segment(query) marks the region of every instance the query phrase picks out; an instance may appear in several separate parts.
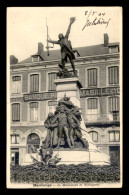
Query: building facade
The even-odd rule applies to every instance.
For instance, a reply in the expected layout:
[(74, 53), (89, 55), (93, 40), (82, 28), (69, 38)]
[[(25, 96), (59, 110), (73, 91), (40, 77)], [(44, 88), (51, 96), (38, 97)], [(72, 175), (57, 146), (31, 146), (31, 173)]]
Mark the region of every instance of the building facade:
[[(11, 119), (10, 123), (11, 129), (10, 139), (11, 151), (11, 164), (23, 164), (26, 155), (35, 152), (45, 138), (46, 134), (44, 122), (49, 112), (54, 112), (57, 102), (56, 86), (53, 81), (57, 78), (58, 66), (60, 62), (60, 50), (51, 50), (49, 57), (44, 49), (42, 43), (38, 43), (38, 52), (21, 62), (14, 56), (10, 56), (10, 89)], [(93, 141), (99, 149), (111, 157), (111, 162), (119, 163), (120, 153), (120, 81), (119, 77), (120, 67), (120, 59), (119, 43), (109, 43), (109, 38), (107, 34), (104, 34), (104, 43), (102, 44), (93, 46), (76, 48), (80, 54), (80, 57), (76, 57), (75, 64), (78, 77), (83, 87), (80, 91), (80, 97), (82, 113), (86, 127)], [(70, 62), (66, 66), (68, 70), (72, 72)]]

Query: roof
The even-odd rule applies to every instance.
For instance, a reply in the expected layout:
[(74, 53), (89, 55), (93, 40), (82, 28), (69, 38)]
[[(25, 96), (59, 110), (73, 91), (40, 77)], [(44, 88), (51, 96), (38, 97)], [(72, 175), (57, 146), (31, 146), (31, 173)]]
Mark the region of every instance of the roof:
[[(91, 46), (81, 47), (73, 48), (73, 50), (78, 50), (78, 51), (80, 55), (80, 57), (88, 56), (99, 55), (104, 54), (108, 54), (109, 52), (108, 47), (104, 47), (104, 44), (98, 44), (100, 45), (95, 45)], [(40, 55), (43, 59), (45, 61), (59, 60), (61, 58), (61, 54), (60, 50), (49, 50), (49, 56), (47, 56), (47, 51), (44, 51), (42, 54), (42, 56)], [(21, 64), (28, 63), (32, 63), (32, 57), (31, 56), (33, 56), (33, 55), (30, 56), (30, 57), (20, 62), (18, 63)], [(119, 45), (118, 41), (117, 43), (110, 43), (109, 46), (118, 45)]]
[(112, 46), (118, 46), (120, 44), (117, 42), (113, 42), (115, 43), (109, 43), (109, 47)]

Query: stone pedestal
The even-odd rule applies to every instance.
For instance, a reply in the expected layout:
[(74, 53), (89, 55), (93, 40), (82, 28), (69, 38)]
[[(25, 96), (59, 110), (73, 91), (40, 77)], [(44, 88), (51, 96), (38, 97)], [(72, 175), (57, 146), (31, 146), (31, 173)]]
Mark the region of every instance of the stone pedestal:
[(80, 88), (82, 88), (82, 86), (77, 77), (72, 77), (74, 78), (70, 78), (58, 79), (54, 80), (54, 81), (56, 85), (57, 96), (57, 100), (60, 100), (66, 93), (66, 97), (70, 97), (70, 99), (74, 105), (80, 107)]

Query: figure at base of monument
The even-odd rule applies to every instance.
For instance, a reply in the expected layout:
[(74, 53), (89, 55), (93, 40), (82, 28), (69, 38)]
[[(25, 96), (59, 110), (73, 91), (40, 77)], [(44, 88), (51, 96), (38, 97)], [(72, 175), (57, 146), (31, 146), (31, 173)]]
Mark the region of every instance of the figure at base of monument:
[(50, 112), (48, 115), (47, 119), (45, 120), (44, 125), (47, 129), (46, 145), (46, 149), (50, 144), (50, 147), (54, 147), (52, 146), (57, 145), (57, 131), (58, 123), (56, 120), (55, 123), (52, 123), (53, 120), (55, 116), (54, 114)]
[(61, 139), (63, 135), (63, 133), (66, 137), (68, 146), (71, 148), (71, 145), (68, 131), (69, 125), (68, 127), (67, 117), (65, 111), (65, 107), (64, 105), (60, 105), (60, 109), (58, 115), (54, 118), (53, 122), (54, 124), (57, 120), (58, 122), (58, 143), (57, 148), (59, 148), (61, 143)]
[[(44, 124), (47, 129), (47, 137), (45, 141), (46, 141), (46, 146), (49, 147), (49, 146), (53, 148), (57, 145), (56, 149), (59, 149), (60, 147), (67, 148), (65, 147), (71, 148), (75, 148), (75, 142), (80, 143), (83, 145), (81, 147), (88, 149), (88, 142), (82, 138), (81, 128), (80, 123), (82, 119), (81, 120), (81, 115), (80, 108), (79, 108), (73, 104), (69, 97), (66, 97), (66, 93), (63, 98), (61, 98), (58, 102), (55, 113), (49, 113), (47, 118)], [(53, 142), (52, 140), (53, 140), (57, 140)], [(62, 147), (62, 143), (63, 141), (63, 145)], [(76, 146), (79, 147), (81, 146)], [(55, 134), (54, 132), (55, 130)], [(56, 139), (55, 138), (56, 135)]]
[[(77, 139), (82, 143), (83, 147), (88, 149), (89, 145), (88, 147), (88, 142), (85, 141), (82, 137), (81, 129), (80, 124), (80, 120), (78, 118), (80, 118), (79, 114), (78, 113), (78, 117), (77, 119), (77, 115), (78, 109), (75, 107), (74, 109), (68, 110), (67, 111), (67, 115), (69, 127), (69, 132), (70, 136), (71, 144), (75, 147), (74, 143), (75, 137), (77, 141)], [(76, 114), (76, 115), (73, 114), (77, 113)]]
[(57, 153), (54, 157), (48, 160), (48, 166), (51, 167), (56, 167), (56, 165), (59, 161), (60, 163), (61, 157), (60, 159), (58, 154)]

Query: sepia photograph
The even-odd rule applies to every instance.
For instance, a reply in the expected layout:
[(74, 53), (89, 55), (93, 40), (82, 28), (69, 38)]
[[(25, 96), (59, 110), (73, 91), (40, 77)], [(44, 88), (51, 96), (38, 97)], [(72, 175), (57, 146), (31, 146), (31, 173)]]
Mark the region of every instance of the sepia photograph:
[(34, 189), (69, 188), (121, 188), (123, 183), (123, 157), (122, 100), (122, 73), (123, 69), (122, 58), (122, 7), (110, 7), (7, 7), (7, 62), (6, 66), (7, 84), (7, 127), (6, 132), (7, 136), (6, 175), (7, 175), (6, 182), (7, 188), (30, 188)]

